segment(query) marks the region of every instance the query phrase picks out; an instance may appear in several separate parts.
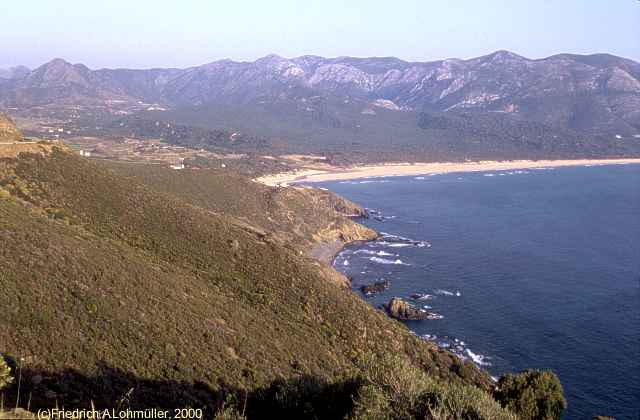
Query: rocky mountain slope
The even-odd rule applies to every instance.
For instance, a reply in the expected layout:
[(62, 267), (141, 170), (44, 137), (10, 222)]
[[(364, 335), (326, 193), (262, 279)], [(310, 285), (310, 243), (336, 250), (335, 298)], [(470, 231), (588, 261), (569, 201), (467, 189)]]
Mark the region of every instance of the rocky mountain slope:
[(581, 55), (563, 54), (537, 60), (528, 59), (506, 51), (499, 51), (489, 55), (466, 60), (452, 59), (430, 62), (408, 62), (394, 58), (368, 58), (303, 56), (291, 59), (271, 55), (252, 62), (219, 61), (187, 69), (157, 69), (143, 70), (109, 69), (91, 70), (80, 64), (73, 65), (58, 58), (30, 72), (7, 79), (0, 79), (0, 104), (23, 107), (53, 103), (97, 103), (107, 101), (157, 102), (176, 107), (218, 104), (237, 105), (286, 102), (314, 108), (313, 101), (319, 97), (331, 97), (344, 103), (357, 102), (361, 112), (374, 113), (378, 110), (443, 112), (461, 110), (507, 113), (554, 127), (579, 130), (612, 130), (622, 133), (636, 133), (640, 128), (640, 63), (607, 54)]

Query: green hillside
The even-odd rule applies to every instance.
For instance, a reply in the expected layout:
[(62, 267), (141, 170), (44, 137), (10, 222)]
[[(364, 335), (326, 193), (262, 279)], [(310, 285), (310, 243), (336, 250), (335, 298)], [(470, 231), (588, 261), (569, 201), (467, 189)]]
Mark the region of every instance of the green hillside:
[(132, 178), (158, 191), (169, 194), (186, 203), (221, 214), (234, 217), (238, 222), (249, 225), (283, 244), (293, 245), (298, 249), (309, 251), (318, 241), (343, 240), (347, 241), (373, 239), (376, 233), (344, 216), (365, 216), (364, 210), (359, 206), (326, 190), (305, 187), (277, 188), (269, 187), (227, 170), (198, 170), (176, 171), (157, 165), (145, 165), (108, 161), (104, 161), (99, 163), (121, 174)]
[[(50, 155), (26, 154), (0, 160), (0, 346), (0, 352), (21, 372), (22, 402), (29, 398), (32, 409), (62, 402), (68, 406), (112, 406), (125, 397), (131, 407), (206, 406), (211, 414), (230, 395), (248, 395), (253, 408), (265, 403), (275, 386), (305, 383), (304, 390), (314, 389), (325, 399), (330, 386), (351, 387), (342, 401), (350, 411), (359, 388), (352, 378), (361, 378), (366, 366), (384, 364), (390, 354), (438, 384), (492, 388), (487, 374), (420, 339), (351, 292), (336, 273), (299, 252), (310, 247), (314, 226), (351, 223), (328, 209), (301, 217), (316, 217), (316, 224), (301, 230), (296, 194), (270, 191), (231, 176), (221, 179), (209, 198), (207, 184), (196, 186), (199, 175), (176, 177), (174, 186), (167, 186), (168, 175), (158, 172), (155, 187), (138, 181), (153, 178), (91, 162), (57, 148)], [(286, 220), (263, 215), (265, 199), (256, 196), (260, 192), (273, 195), (279, 206), (292, 205)], [(246, 204), (241, 210), (233, 211), (234, 202)], [(294, 194), (294, 198), (280, 199), (280, 194)], [(7, 391), (15, 397), (15, 386)], [(327, 197), (315, 202), (332, 202)]]

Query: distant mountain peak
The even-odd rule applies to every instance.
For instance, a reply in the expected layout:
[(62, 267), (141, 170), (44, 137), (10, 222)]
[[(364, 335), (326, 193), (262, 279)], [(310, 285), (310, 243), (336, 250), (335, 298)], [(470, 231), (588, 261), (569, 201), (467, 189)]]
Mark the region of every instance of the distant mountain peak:
[(524, 57), (507, 50), (498, 50), (488, 55), (487, 58), (490, 58), (494, 60), (498, 60), (502, 61), (507, 60), (526, 60), (528, 59)]
[(256, 60), (255, 63), (276, 62), (284, 61), (287, 60), (287, 59), (277, 54), (273, 53), (272, 53)]
[(41, 66), (42, 67), (71, 67), (72, 65), (71, 63), (67, 61), (62, 58), (53, 58), (53, 59), (46, 63)]

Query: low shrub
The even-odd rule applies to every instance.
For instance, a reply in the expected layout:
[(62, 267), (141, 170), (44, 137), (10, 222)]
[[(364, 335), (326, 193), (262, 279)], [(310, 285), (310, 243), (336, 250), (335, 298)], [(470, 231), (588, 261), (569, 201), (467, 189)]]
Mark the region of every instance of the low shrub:
[(502, 377), (498, 383), (497, 390), (495, 394), (496, 399), (505, 407), (515, 412), (523, 419), (555, 420), (560, 419), (567, 406), (563, 393), (563, 388), (557, 376), (549, 371), (527, 370), (519, 374), (509, 374)]
[(13, 378), (11, 374), (11, 368), (6, 362), (2, 355), (0, 355), (0, 390), (5, 388), (13, 382)]

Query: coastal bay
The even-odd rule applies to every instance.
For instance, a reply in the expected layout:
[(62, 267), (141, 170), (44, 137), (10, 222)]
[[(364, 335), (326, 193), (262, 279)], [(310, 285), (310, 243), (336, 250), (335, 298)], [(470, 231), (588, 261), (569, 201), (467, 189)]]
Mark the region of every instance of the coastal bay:
[(640, 368), (634, 354), (639, 343), (637, 272), (637, 239), (640, 235), (637, 215), (640, 210), (637, 193), (640, 177), (640, 165), (612, 165), (605, 166), (477, 172), (408, 177), (343, 180), (318, 184), (368, 208), (372, 217), (361, 222), (382, 234), (379, 240), (350, 245), (334, 259), (334, 267), (352, 279), (352, 287), (358, 294), (361, 287), (388, 280), (389, 288), (365, 297), (374, 307), (380, 307), (394, 297), (401, 297), (417, 307), (443, 314), (443, 319), (405, 322), (414, 333), (474, 362), (495, 376), (527, 368), (550, 369), (558, 373), (570, 401), (566, 419), (580, 419), (606, 412), (618, 418), (632, 418), (640, 383), (627, 374)]

